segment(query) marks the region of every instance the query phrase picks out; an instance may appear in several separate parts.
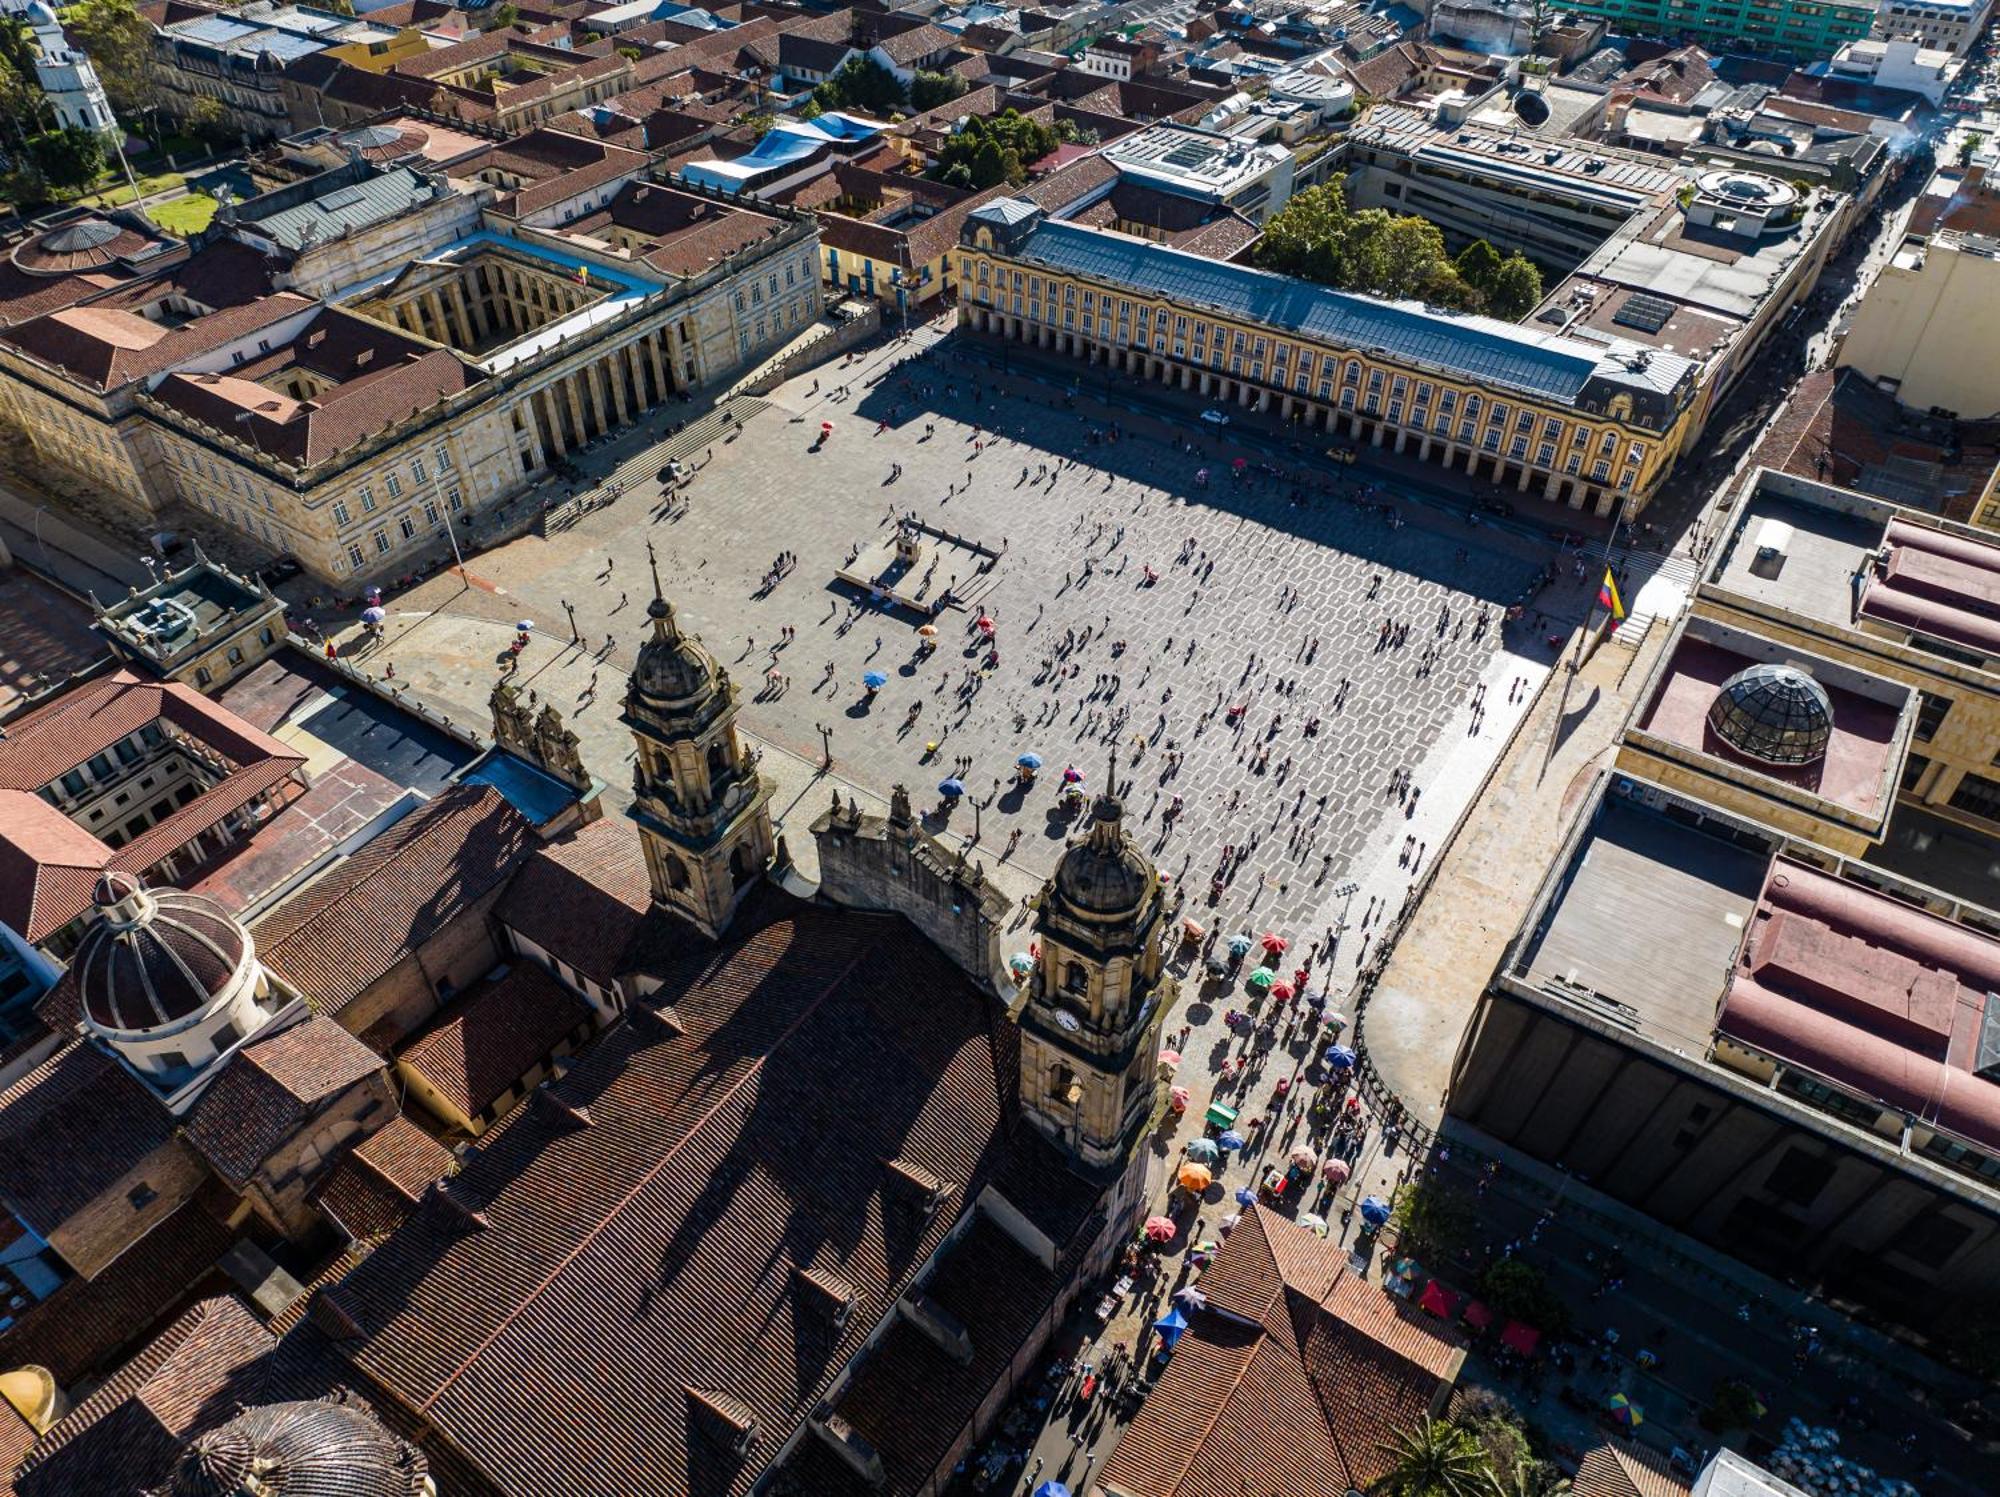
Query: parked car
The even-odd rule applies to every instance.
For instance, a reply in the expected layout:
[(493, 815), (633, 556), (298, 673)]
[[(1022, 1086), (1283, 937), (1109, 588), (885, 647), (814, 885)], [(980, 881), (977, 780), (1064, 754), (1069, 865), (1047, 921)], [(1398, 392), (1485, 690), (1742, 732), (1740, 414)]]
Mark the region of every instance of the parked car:
[(1231, 418), (1227, 413), (1215, 408), (1210, 408), (1201, 413), (1200, 420), (1214, 426), (1220, 427), (1230, 425)]

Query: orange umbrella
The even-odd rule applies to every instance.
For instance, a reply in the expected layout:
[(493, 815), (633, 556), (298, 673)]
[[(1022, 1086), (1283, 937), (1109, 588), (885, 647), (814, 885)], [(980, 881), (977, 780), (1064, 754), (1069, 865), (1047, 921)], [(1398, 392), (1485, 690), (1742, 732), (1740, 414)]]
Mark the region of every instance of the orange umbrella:
[(1209, 1188), (1213, 1180), (1212, 1172), (1206, 1166), (1195, 1163), (1186, 1163), (1179, 1171), (1178, 1182), (1182, 1189), (1198, 1194)]

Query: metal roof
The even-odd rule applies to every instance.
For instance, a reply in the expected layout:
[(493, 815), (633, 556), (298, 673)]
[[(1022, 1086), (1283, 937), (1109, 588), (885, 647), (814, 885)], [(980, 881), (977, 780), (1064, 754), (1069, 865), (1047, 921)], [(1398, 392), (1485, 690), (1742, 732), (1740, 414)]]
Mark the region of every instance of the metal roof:
[(1416, 303), (1390, 301), (1337, 291), (1298, 279), (1218, 261), (1121, 234), (1064, 222), (1043, 222), (1016, 253), (1023, 260), (1195, 308), (1292, 332), (1341, 348), (1382, 353), (1405, 362), (1563, 402), (1573, 402), (1593, 376), (1623, 386), (1657, 392), (1673, 389), (1691, 361), (1619, 339), (1597, 342), (1536, 331), (1494, 319), (1432, 311)]
[(435, 195), (430, 180), (408, 168), (397, 168), (257, 219), (250, 218), (255, 204), (247, 206), (245, 216), (254, 226), (255, 232), (289, 250), (298, 250), (313, 242), (324, 242), (347, 232), (394, 218)]

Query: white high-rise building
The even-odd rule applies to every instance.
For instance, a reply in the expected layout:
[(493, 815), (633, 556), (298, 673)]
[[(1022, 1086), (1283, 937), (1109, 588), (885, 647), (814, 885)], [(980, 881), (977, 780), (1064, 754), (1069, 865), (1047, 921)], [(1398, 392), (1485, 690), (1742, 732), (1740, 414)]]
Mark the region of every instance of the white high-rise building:
[(36, 76), (61, 128), (79, 128), (98, 133), (112, 133), (120, 128), (87, 54), (70, 45), (52, 8), (43, 0), (30, 0), (25, 6), (17, 0), (0, 0), (0, 13), (24, 18), (32, 30), (38, 51)]

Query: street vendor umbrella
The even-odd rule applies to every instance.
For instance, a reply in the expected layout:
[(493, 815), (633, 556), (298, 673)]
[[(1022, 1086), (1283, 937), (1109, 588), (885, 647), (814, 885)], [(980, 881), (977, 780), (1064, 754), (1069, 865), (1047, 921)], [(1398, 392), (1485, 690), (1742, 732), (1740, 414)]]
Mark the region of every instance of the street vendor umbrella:
[(386, 610), (379, 606), (371, 606), (362, 611), (360, 618), (363, 623), (372, 625), (381, 623), (386, 617)]
[(1256, 1199), (1255, 1191), (1247, 1187), (1239, 1187), (1234, 1193), (1234, 1199), (1237, 1204), (1247, 1206), (1253, 1204)]
[(949, 777), (939, 783), (937, 788), (940, 795), (948, 799), (957, 799), (965, 794), (965, 787), (962, 781), (954, 777)]
[(1263, 935), (1260, 943), (1263, 950), (1269, 955), (1281, 955), (1287, 948), (1289, 943), (1283, 938), (1272, 932), (1268, 932)]
[(918, 637), (928, 639), (937, 637), (939, 631), (934, 624), (925, 623), (916, 630)]
[(1228, 943), (1228, 949), (1232, 957), (1241, 957), (1247, 955), (1253, 944), (1247, 936), (1239, 934), (1231, 937)]
[(1269, 987), (1270, 996), (1275, 1000), (1281, 1002), (1288, 1002), (1294, 997), (1294, 990), (1291, 985), (1282, 981), (1275, 981)]
[(1171, 1242), (1178, 1232), (1176, 1224), (1171, 1219), (1159, 1216), (1148, 1218), (1143, 1229), (1144, 1235), (1150, 1240), (1157, 1243)]
[(1188, 1329), (1189, 1323), (1179, 1309), (1175, 1308), (1153, 1323), (1153, 1329), (1158, 1332), (1164, 1345), (1170, 1349), (1175, 1345), (1182, 1334)]
[(1195, 1285), (1189, 1284), (1177, 1291), (1172, 1298), (1178, 1304), (1194, 1309), (1204, 1308), (1207, 1303), (1206, 1294)]
[(1643, 1423), (1643, 1409), (1631, 1401), (1627, 1395), (1621, 1392), (1612, 1395), (1606, 1405), (1608, 1413), (1615, 1422), (1628, 1429), (1635, 1428)]
[(1509, 1320), (1500, 1333), (1501, 1344), (1523, 1356), (1534, 1356), (1542, 1336), (1538, 1329), (1519, 1321)]
[(980, 633), (988, 635), (992, 634), (996, 627), (994, 622), (990, 617), (982, 615), (975, 623)]
[(1039, 770), (1043, 765), (1043, 758), (1038, 754), (1031, 751), (1021, 754), (1016, 761), (1017, 766), (1033, 770)]
[(1220, 1149), (1227, 1151), (1239, 1150), (1244, 1147), (1245, 1141), (1243, 1135), (1234, 1129), (1223, 1131), (1215, 1141)]
[(1211, 956), (1205, 959), (1204, 966), (1207, 973), (1213, 976), (1220, 977), (1226, 974), (1227, 964), (1224, 959), (1216, 956)]
[(1321, 1176), (1326, 1183), (1336, 1187), (1346, 1182), (1350, 1176), (1351, 1170), (1346, 1161), (1336, 1158), (1330, 1158), (1321, 1167)]
[(1259, 991), (1268, 991), (1273, 985), (1275, 980), (1268, 968), (1258, 968), (1250, 974), (1247, 980), (1248, 986)]
[(1185, 939), (1191, 941), (1199, 941), (1205, 934), (1205, 927), (1197, 920), (1192, 917), (1184, 917), (1182, 925), (1182, 932)]
[(1034, 1490), (1033, 1497), (1072, 1497), (1071, 1490), (1064, 1484), (1059, 1481), (1049, 1480)]
[(1239, 456), (1232, 460), (1232, 467), (1239, 470), (1247, 467), (1247, 459)]
[(519, 632), (529, 632), (533, 630), (535, 626), (533, 620), (529, 619), (522, 619), (517, 622), (516, 627)]
[(1197, 1195), (1207, 1190), (1213, 1181), (1212, 1171), (1203, 1164), (1191, 1162), (1184, 1165), (1179, 1171), (1178, 1180), (1180, 1187)]
[(1191, 1100), (1191, 1094), (1188, 1088), (1183, 1086), (1178, 1086), (1171, 1089), (1170, 1094), (1170, 1104), (1176, 1113), (1183, 1113), (1190, 1104)]
[(1018, 978), (1024, 977), (1032, 971), (1034, 964), (1033, 958), (1027, 952), (1017, 952), (1008, 957), (1008, 965), (1011, 972)]
[(1182, 1063), (1183, 1058), (1179, 1052), (1170, 1048), (1164, 1048), (1159, 1053), (1159, 1063), (1170, 1070), (1178, 1068)]
[(865, 673), (862, 679), (865, 687), (872, 691), (882, 689), (888, 682), (888, 676), (880, 671), (872, 670)]
[(1185, 1151), (1188, 1160), (1203, 1165), (1212, 1164), (1220, 1158), (1220, 1151), (1212, 1139), (1202, 1137), (1191, 1140)]
[(1082, 782), (1084, 775), (1072, 765), (1065, 768), (1062, 778), (1064, 784), (1076, 784)]
[(1373, 1228), (1379, 1228), (1387, 1223), (1392, 1213), (1389, 1203), (1378, 1196), (1370, 1195), (1362, 1200), (1359, 1209), (1364, 1222)]
[(832, 421), (823, 421), (820, 425), (820, 432), (824, 435), (830, 435), (834, 428)]
[(1329, 1048), (1324, 1057), (1326, 1065), (1337, 1071), (1346, 1071), (1352, 1069), (1356, 1063), (1356, 1053), (1348, 1047), (1336, 1045)]
[(1298, 1226), (1324, 1236), (1328, 1228), (1328, 1224), (1325, 1218), (1315, 1213), (1307, 1212), (1298, 1216), (1296, 1220)]
[(1301, 1146), (1293, 1149), (1290, 1154), (1290, 1162), (1301, 1169), (1309, 1171), (1316, 1169), (1320, 1163), (1318, 1157), (1312, 1149)]

